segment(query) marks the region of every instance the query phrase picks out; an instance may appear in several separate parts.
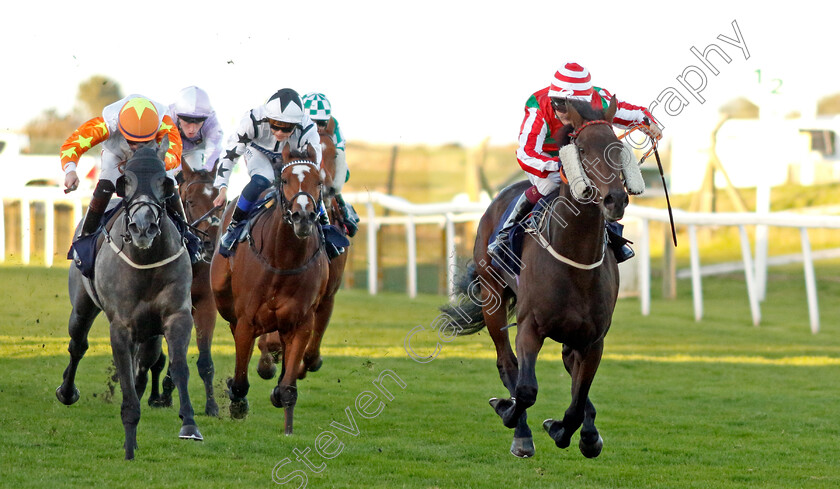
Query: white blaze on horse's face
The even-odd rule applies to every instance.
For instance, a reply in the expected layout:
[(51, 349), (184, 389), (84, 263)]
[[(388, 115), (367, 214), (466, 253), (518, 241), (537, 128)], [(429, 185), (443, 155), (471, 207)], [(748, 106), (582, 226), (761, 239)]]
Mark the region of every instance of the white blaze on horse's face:
[(299, 190), (302, 190), (302, 185), (306, 174), (310, 171), (310, 167), (307, 165), (297, 165), (292, 168), (292, 174), (298, 177), (300, 184)]
[[(299, 187), (298, 192), (303, 191), (303, 183), (307, 173), (310, 171), (311, 167), (307, 165), (298, 165), (293, 167), (292, 168), (292, 173), (298, 178), (299, 182)], [(309, 199), (304, 195), (299, 195), (296, 200), (298, 204), (301, 208), (306, 209)]]

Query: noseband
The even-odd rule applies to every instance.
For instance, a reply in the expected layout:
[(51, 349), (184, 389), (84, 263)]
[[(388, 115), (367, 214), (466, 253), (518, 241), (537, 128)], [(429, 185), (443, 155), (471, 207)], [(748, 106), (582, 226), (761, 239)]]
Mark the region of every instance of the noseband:
[[(292, 224), (291, 215), (292, 217), (291, 207), (296, 199), (301, 195), (306, 197), (313, 204), (313, 208), (317, 210), (319, 201), (321, 197), (321, 185), (319, 185), (319, 199), (317, 200), (310, 194), (308, 192), (300, 191), (293, 195), (291, 199), (287, 199), (283, 190), (284, 183), (282, 178), (281, 178), (278, 185), (279, 189), (279, 198), (281, 207), (283, 210), (283, 219), (288, 224)], [(295, 160), (283, 165), (280, 171), (280, 175), (288, 168), (295, 165), (299, 165), (303, 164), (311, 166), (316, 171), (320, 170), (316, 163), (306, 160)]]
[(163, 212), (163, 206), (153, 200), (151, 201), (142, 201), (138, 202), (133, 199), (131, 201), (126, 203), (126, 209), (123, 215), (125, 226), (125, 231), (122, 235), (124, 242), (128, 243), (132, 242), (131, 234), (128, 230), (131, 223), (133, 223), (133, 216), (143, 207), (150, 207), (155, 215), (155, 223), (157, 226), (157, 231), (155, 238), (161, 234), (161, 228), (160, 223)]

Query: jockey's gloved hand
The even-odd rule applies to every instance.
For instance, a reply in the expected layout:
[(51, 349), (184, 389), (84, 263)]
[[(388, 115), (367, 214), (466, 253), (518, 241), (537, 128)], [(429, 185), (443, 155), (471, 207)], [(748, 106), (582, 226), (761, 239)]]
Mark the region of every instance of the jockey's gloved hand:
[(552, 182), (553, 183), (559, 185), (562, 183), (562, 178), (559, 170), (557, 171), (550, 172), (546, 178)]

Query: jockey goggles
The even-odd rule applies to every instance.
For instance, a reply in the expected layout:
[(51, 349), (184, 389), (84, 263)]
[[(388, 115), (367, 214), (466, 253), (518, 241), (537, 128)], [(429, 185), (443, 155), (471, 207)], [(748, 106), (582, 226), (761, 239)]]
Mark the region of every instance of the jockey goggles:
[(280, 122), (269, 120), (269, 125), (272, 131), (280, 131), (284, 133), (291, 133), (297, 126), (297, 124), (293, 124)]
[(566, 99), (553, 97), (549, 100), (551, 100), (551, 105), (553, 109), (559, 112), (563, 113), (567, 113), (566, 104)]
[(182, 116), (178, 116), (179, 120), (188, 123), (201, 123), (205, 121), (206, 121), (207, 117), (198, 117)]

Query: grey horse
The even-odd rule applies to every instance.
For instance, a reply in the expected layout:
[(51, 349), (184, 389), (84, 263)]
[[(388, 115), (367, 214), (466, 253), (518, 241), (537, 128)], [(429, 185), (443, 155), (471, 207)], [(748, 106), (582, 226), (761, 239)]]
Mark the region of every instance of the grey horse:
[(174, 182), (166, 176), (162, 158), (168, 144), (162, 144), (159, 150), (152, 143), (138, 149), (126, 165), (125, 174), (117, 184), (117, 193), (125, 196), (122, 210), (113, 217), (98, 240), (101, 247), (96, 258), (93, 280), (84, 277), (76, 266), (70, 266), (69, 291), (72, 307), (69, 323), (70, 343), (70, 362), (63, 375), (63, 382), (56, 392), (58, 399), (67, 406), (79, 400), (79, 392), (74, 383), (76, 369), (88, 346), (87, 336), (95, 318), (102, 309), (110, 322), (111, 346), (123, 396), (121, 416), (125, 431), (125, 459), (133, 459), (136, 447), (136, 432), (140, 417), (140, 401), (146, 386), (147, 372), (161, 352), (162, 335), (168, 342), (172, 378), (179, 392), (181, 427), (179, 437), (183, 439), (203, 440), (196, 425), (187, 387), (189, 375), (186, 358), (192, 327), (190, 291), (192, 278), (191, 263), (182, 238), (171, 220), (164, 216), (163, 200), (174, 191)]

